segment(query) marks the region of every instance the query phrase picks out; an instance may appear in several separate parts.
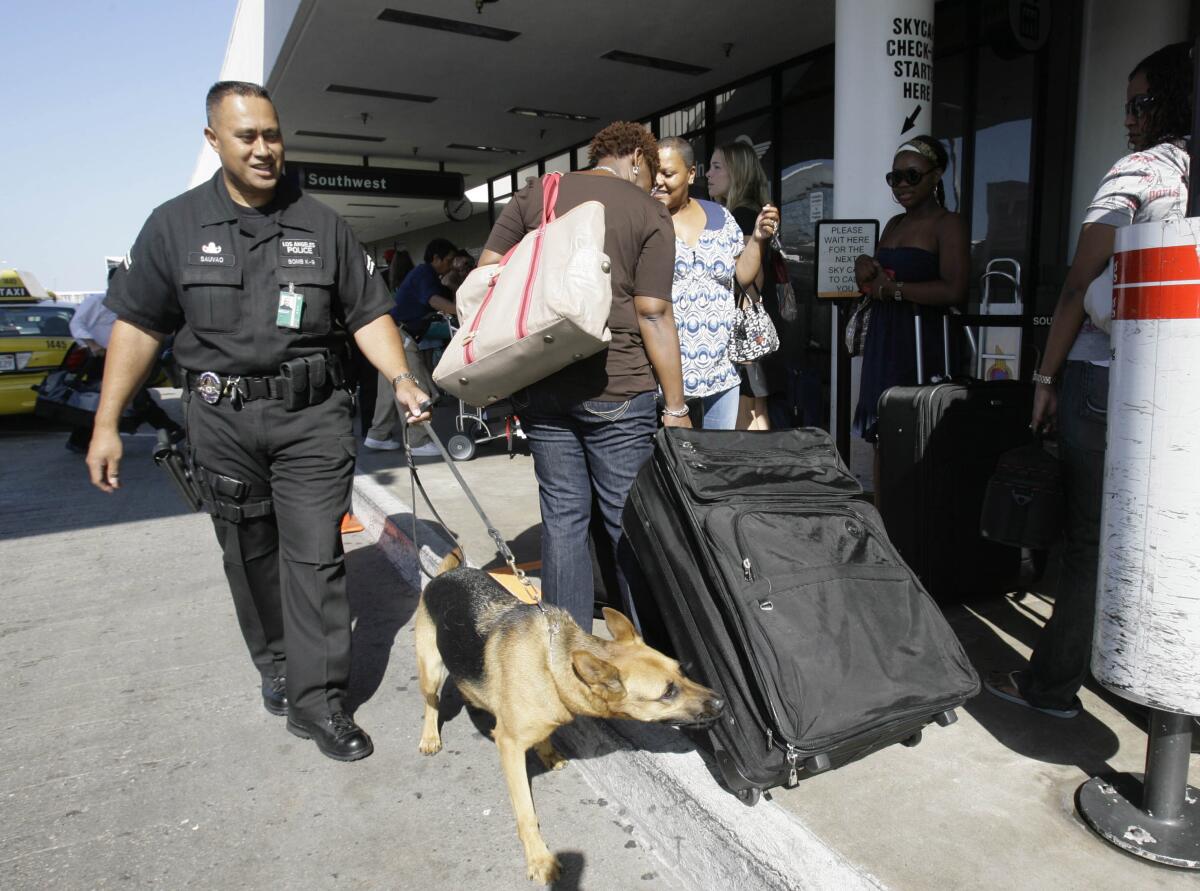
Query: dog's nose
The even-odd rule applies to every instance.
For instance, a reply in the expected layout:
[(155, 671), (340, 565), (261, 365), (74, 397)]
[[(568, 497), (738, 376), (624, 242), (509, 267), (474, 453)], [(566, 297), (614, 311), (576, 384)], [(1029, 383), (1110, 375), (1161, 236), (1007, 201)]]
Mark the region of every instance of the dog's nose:
[(713, 697), (708, 700), (706, 704), (708, 712), (714, 716), (720, 714), (723, 710), (725, 705), (725, 701), (718, 697)]

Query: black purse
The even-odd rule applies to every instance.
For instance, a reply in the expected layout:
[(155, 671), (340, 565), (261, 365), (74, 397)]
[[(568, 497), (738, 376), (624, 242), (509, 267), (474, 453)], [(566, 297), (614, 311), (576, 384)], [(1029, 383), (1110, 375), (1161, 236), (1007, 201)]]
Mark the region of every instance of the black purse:
[(987, 485), (980, 518), (980, 534), (986, 539), (1004, 544), (1033, 549), (1048, 549), (1058, 538), (1062, 531), (1065, 514), (1065, 500), (1059, 462), (1039, 441), (1005, 452), (999, 459), (996, 469)]

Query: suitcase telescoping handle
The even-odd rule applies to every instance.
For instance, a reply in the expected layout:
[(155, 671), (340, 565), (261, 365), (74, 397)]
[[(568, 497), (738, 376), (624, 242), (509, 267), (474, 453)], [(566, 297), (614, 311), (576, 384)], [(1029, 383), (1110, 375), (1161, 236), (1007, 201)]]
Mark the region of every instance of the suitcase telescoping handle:
[[(914, 321), (917, 373), (918, 385), (923, 386), (926, 382), (924, 370), (922, 318), (922, 310), (920, 306), (914, 306)], [(942, 337), (945, 380), (953, 378), (950, 365), (950, 354), (949, 350), (950, 342), (950, 316), (960, 312), (951, 306), (942, 317)], [(975, 339), (969, 327), (964, 326), (964, 330), (972, 352), (972, 359), (978, 353)]]

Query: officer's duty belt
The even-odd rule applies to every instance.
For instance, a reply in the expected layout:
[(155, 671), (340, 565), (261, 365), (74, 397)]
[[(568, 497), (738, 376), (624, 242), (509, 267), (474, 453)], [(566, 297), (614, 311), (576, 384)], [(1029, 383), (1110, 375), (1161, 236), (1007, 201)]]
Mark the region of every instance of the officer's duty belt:
[[(207, 402), (214, 404), (220, 397), (225, 396), (247, 402), (259, 399), (283, 399), (283, 379), (279, 376), (229, 376), (206, 373), (199, 374), (189, 371), (186, 372), (187, 388), (195, 392)], [(210, 398), (214, 392), (218, 394), (216, 401)], [(237, 397), (232, 396), (236, 390)]]

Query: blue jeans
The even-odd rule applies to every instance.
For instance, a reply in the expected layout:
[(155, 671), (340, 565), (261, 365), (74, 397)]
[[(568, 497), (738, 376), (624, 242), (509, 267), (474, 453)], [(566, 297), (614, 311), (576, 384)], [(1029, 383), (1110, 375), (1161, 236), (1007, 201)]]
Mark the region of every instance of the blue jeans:
[(730, 389), (699, 398), (702, 420), (701, 428), (715, 430), (733, 430), (736, 425), (739, 404), (740, 386), (736, 384)]
[(533, 386), (512, 396), (533, 455), (542, 517), (542, 587), (545, 600), (567, 610), (584, 629), (590, 632), (594, 605), (594, 586), (588, 536), (594, 492), (615, 557), (623, 609), (636, 622), (629, 582), (639, 576), (635, 560), (621, 533), (621, 518), (628, 493), (639, 470), (651, 454), (657, 423), (656, 392), (648, 391), (623, 402), (566, 400), (548, 388)]
[(1065, 535), (1059, 584), (1053, 611), (1033, 650), (1028, 678), (1022, 685), (1023, 694), (1036, 706), (1070, 708), (1089, 671), (1095, 612), (1106, 439), (1109, 368), (1072, 360), (1065, 365), (1059, 395), (1057, 415), (1060, 459), (1066, 500)]

